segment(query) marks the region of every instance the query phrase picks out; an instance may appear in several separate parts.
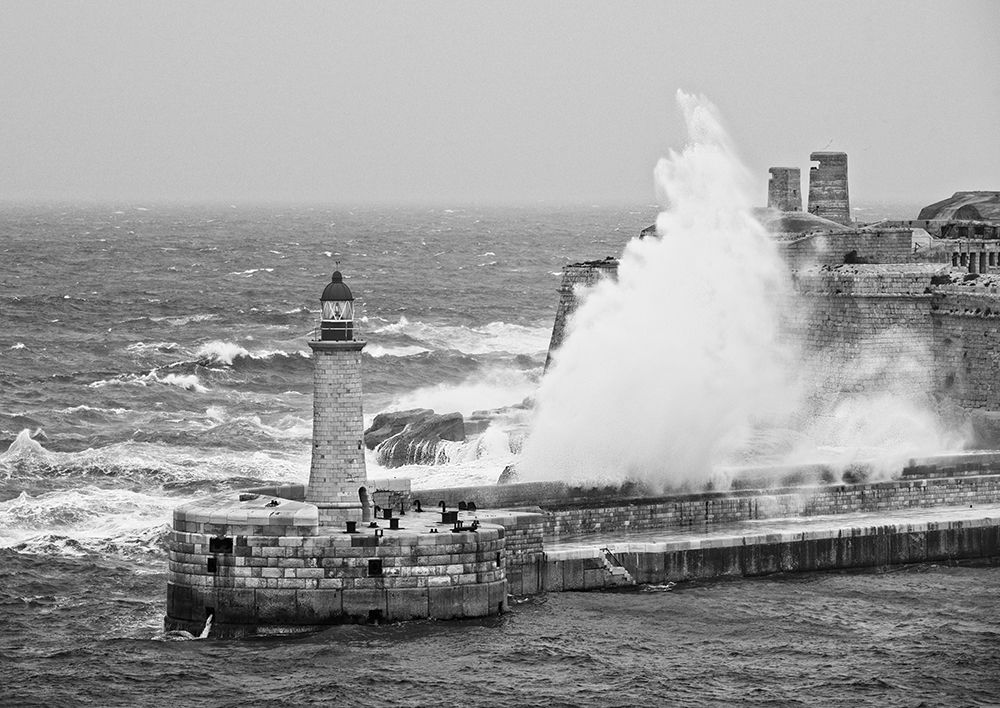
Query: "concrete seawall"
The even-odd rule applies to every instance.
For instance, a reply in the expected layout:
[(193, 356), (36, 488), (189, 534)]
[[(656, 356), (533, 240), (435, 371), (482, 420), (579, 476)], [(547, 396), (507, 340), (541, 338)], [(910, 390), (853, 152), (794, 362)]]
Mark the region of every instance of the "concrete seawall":
[(947, 509), (890, 517), (891, 523), (878, 523), (876, 515), (829, 517), (798, 530), (799, 519), (755, 532), (736, 531), (662, 540), (642, 539), (597, 543), (581, 540), (575, 543), (557, 544), (547, 548), (541, 576), (544, 591), (594, 590), (636, 583), (655, 584), (712, 578), (757, 576), (780, 572), (799, 572), (862, 568), (882, 568), (894, 565), (974, 559), (1000, 559), (1000, 506), (986, 509)]

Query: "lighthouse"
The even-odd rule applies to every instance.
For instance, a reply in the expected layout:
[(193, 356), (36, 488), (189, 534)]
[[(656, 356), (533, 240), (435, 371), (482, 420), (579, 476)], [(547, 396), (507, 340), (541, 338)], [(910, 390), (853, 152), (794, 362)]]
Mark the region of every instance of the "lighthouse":
[(311, 466), (306, 501), (318, 507), (320, 526), (332, 526), (369, 519), (366, 466), (364, 458), (361, 353), (366, 343), (354, 338), (354, 298), (341, 273), (337, 270), (321, 296), (322, 314), (317, 337), (308, 342), (313, 353), (314, 371), (314, 404)]

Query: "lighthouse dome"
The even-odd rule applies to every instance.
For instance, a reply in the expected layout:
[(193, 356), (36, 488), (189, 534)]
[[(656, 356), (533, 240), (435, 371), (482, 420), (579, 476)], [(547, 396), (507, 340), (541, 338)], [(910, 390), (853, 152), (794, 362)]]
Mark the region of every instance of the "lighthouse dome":
[(354, 299), (349, 288), (343, 281), (343, 277), (340, 271), (334, 271), (331, 282), (326, 286), (321, 297), (321, 301), (349, 301)]

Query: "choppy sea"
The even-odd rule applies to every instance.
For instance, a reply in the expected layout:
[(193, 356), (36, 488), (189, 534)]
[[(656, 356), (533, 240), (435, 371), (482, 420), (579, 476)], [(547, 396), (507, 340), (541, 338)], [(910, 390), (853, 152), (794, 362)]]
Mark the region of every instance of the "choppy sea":
[[(166, 564), (163, 542), (172, 507), (211, 492), (266, 482), (304, 482), (308, 476), (312, 368), (305, 342), (318, 321), (319, 297), (333, 270), (342, 270), (360, 305), (357, 328), (368, 342), (363, 359), (366, 415), (413, 406), (463, 414), (515, 406), (531, 396), (542, 373), (563, 264), (615, 254), (655, 217), (655, 208), (359, 208), (129, 205), (0, 207), (0, 705), (350, 705), (720, 705), (735, 703), (782, 705), (983, 705), (1000, 703), (1000, 569), (929, 566), (882, 574), (822, 574), (688, 585), (665, 592), (559, 594), (524, 602), (500, 619), (472, 622), (422, 622), (390, 627), (338, 627), (305, 637), (254, 641), (162, 641)], [(526, 420), (500, 415), (486, 431), (450, 448), (439, 465), (415, 465), (390, 472), (410, 476), (417, 487), (492, 482), (515, 456)], [(391, 474), (369, 456), (369, 476)]]

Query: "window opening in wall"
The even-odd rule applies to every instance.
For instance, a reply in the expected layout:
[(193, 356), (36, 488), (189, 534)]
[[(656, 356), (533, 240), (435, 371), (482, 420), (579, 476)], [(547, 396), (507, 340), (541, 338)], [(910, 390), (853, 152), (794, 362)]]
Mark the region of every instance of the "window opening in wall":
[(217, 561), (215, 557), (211, 557), (207, 559), (207, 572), (211, 573), (215, 573), (217, 570)]
[(383, 574), (382, 563), (382, 559), (368, 559), (368, 577), (381, 577)]
[(230, 537), (214, 537), (209, 539), (209, 553), (233, 553), (233, 539)]

